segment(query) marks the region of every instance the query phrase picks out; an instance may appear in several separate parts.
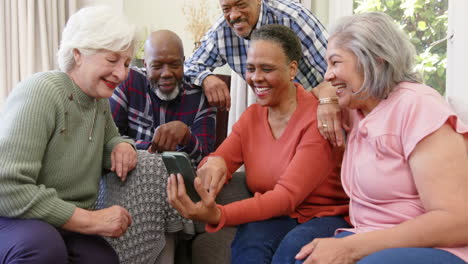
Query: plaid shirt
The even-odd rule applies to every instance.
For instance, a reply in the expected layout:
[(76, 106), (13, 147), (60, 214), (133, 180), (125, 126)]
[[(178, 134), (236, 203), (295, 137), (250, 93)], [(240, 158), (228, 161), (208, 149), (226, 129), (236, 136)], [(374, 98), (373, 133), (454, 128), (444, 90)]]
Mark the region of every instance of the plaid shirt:
[(188, 144), (184, 146), (178, 146), (177, 151), (187, 152), (195, 165), (204, 157), (214, 150), (216, 108), (208, 106), (207, 100), (200, 87), (193, 86), (184, 81), (178, 96), (174, 99), (170, 101), (163, 101), (150, 89), (150, 85), (148, 80), (144, 73), (131, 68), (128, 77), (128, 78), (116, 88), (113, 95), (109, 100), (113, 117), (121, 135), (125, 135), (135, 140), (138, 149), (148, 149), (153, 137), (154, 132), (157, 127), (162, 124), (177, 120), (181, 121), (188, 126), (192, 135)]
[[(263, 0), (259, 18), (256, 28), (266, 24), (281, 24), (290, 27), (297, 35), (301, 41), (304, 57), (299, 63), (299, 70), (295, 80), (304, 86), (306, 90), (310, 90), (321, 82), (327, 66), (324, 58), (325, 54), (328, 35), (323, 26), (313, 14), (299, 3), (289, 0)], [(201, 46), (195, 52), (185, 63), (185, 75), (189, 77), (191, 82), (200, 86), (206, 76), (210, 75), (213, 69), (228, 63), (232, 69), (245, 78), (247, 51), (249, 40), (237, 36), (228, 25), (223, 16), (215, 23), (202, 39)]]

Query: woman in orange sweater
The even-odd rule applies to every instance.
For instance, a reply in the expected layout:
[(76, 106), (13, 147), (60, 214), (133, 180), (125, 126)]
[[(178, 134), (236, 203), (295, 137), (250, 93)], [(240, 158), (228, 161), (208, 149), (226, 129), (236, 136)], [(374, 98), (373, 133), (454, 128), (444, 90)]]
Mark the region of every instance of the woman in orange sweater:
[[(169, 201), (183, 216), (207, 223), (207, 231), (215, 232), (225, 226), (239, 226), (232, 247), (232, 263), (284, 263), (293, 262), (295, 253), (312, 238), (333, 236), (335, 229), (349, 226), (344, 218), (348, 213), (348, 199), (342, 188), (337, 167), (338, 161), (333, 154), (329, 144), (319, 133), (316, 123), (317, 99), (294, 80), (302, 54), (300, 41), (290, 28), (279, 25), (265, 25), (252, 34), (248, 54), (246, 80), (257, 96), (257, 103), (248, 108), (234, 126), (232, 132), (219, 148), (200, 164), (194, 184), (201, 198), (201, 202), (193, 203), (187, 195), (181, 175), (170, 175), (167, 187)], [(241, 165), (245, 165), (247, 184), (254, 197), (223, 206), (215, 204), (214, 199), (223, 186)]]

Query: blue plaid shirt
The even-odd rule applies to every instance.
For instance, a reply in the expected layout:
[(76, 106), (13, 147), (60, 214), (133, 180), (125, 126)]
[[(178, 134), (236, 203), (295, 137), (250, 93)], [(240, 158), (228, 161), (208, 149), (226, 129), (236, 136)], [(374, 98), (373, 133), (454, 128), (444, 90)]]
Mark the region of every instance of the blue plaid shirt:
[(195, 165), (203, 158), (214, 150), (215, 134), (216, 107), (209, 107), (208, 103), (200, 87), (193, 86), (184, 81), (178, 96), (174, 99), (170, 101), (163, 101), (150, 89), (150, 85), (148, 80), (144, 73), (130, 68), (128, 78), (117, 87), (109, 100), (111, 108), (112, 115), (121, 135), (125, 135), (135, 140), (137, 149), (148, 149), (153, 137), (154, 132), (157, 127), (162, 124), (177, 120), (181, 121), (188, 126), (192, 135), (188, 144), (184, 146), (178, 146), (177, 151), (187, 152)]
[[(266, 24), (281, 24), (290, 27), (297, 35), (302, 43), (303, 58), (299, 63), (299, 70), (295, 80), (304, 86), (306, 90), (310, 90), (322, 81), (327, 67), (325, 59), (325, 55), (328, 35), (324, 27), (313, 14), (299, 3), (289, 0), (263, 0), (259, 18), (256, 28)], [(185, 62), (185, 75), (189, 77), (191, 82), (201, 87), (204, 78), (211, 74), (213, 69), (224, 65), (228, 63), (233, 70), (245, 78), (247, 51), (249, 40), (237, 36), (228, 25), (224, 18), (221, 16), (205, 35), (202, 39), (200, 48)]]

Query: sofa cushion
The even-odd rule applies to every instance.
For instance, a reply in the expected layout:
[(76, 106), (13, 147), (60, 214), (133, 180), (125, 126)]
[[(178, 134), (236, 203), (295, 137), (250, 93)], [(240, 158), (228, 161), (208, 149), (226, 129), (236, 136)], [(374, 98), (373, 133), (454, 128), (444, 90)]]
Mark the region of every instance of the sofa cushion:
[[(216, 198), (216, 202), (219, 204), (224, 205), (237, 201), (252, 197), (251, 193), (248, 189), (246, 184), (245, 175), (243, 171), (234, 173), (230, 182), (224, 186)], [(195, 229), (197, 233), (201, 233), (205, 232), (205, 223), (194, 221)]]

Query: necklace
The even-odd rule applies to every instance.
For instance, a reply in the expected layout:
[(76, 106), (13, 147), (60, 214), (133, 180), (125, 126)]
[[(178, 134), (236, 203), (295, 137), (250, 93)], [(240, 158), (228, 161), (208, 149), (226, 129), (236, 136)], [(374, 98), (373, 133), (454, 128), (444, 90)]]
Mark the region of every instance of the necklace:
[[(76, 94), (78, 108), (79, 112), (80, 110), (81, 118), (84, 119), (84, 111), (82, 110), (81, 103), (78, 92), (80, 92), (76, 89), (79, 89), (72, 78), (70, 77), (71, 80), (73, 85), (75, 94)], [(88, 138), (89, 141), (92, 141), (92, 135), (96, 118), (97, 108), (97, 101), (95, 97), (94, 100), (94, 112), (93, 121), (91, 127), (89, 131)]]

